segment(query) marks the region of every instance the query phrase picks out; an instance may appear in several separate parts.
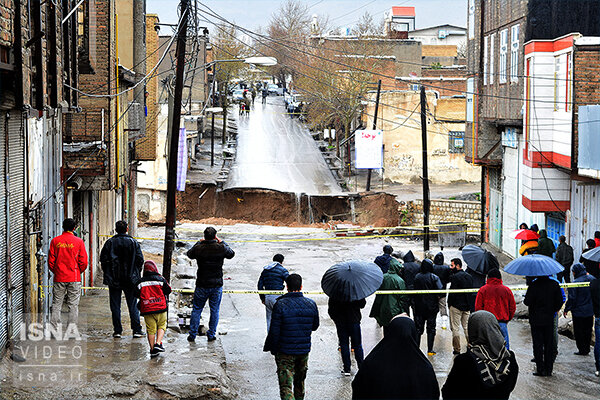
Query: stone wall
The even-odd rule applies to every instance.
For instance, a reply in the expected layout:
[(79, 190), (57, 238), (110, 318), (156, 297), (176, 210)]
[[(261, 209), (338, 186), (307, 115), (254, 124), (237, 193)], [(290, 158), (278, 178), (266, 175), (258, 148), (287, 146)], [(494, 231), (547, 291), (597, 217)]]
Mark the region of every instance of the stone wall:
[[(462, 222), (468, 224), (468, 233), (475, 234), (480, 231), (481, 223), (481, 203), (476, 201), (436, 199), (431, 201), (430, 214), (430, 225), (434, 225), (443, 222)], [(408, 225), (421, 226), (423, 223), (423, 204), (422, 200), (415, 200), (407, 203), (401, 207), (401, 225)], [(434, 227), (435, 231), (438, 228)]]

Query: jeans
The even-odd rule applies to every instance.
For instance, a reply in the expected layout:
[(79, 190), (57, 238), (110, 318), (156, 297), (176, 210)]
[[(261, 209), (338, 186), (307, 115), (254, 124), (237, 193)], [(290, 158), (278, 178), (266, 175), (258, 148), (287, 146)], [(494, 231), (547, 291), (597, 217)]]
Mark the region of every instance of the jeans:
[(418, 336), (418, 342), (420, 346), (421, 335), (422, 335), (425, 329), (425, 322), (427, 325), (427, 342), (428, 352), (433, 352), (433, 346), (436, 333), (436, 323), (437, 313), (430, 315), (422, 315), (418, 313), (415, 313), (414, 320)]
[(222, 295), (222, 287), (210, 288), (206, 288), (196, 287), (193, 300), (193, 308), (190, 320), (190, 327), (189, 336), (195, 338), (198, 332), (198, 328), (202, 311), (208, 299), (209, 303), (210, 311), (209, 328), (207, 332), (207, 338), (215, 338), (219, 319), (219, 312)]
[(553, 363), (555, 358), (554, 353), (554, 329), (553, 325), (543, 325), (539, 326), (535, 325), (531, 325), (531, 330), (533, 345), (533, 351), (538, 373), (550, 375), (553, 369)]
[(265, 295), (265, 300), (264, 302), (266, 310), (267, 334), (268, 333), (270, 328), (271, 318), (273, 308), (276, 301), (280, 296), (281, 295)]
[(361, 331), (360, 323), (351, 323), (335, 322), (339, 342), (343, 365), (343, 368), (346, 372), (351, 370), (350, 343), (351, 342), (358, 368), (360, 368), (364, 358), (364, 355), (362, 346)]
[(592, 329), (593, 327), (594, 319), (593, 315), (588, 317), (572, 317), (574, 335), (578, 352), (582, 354), (589, 354), (590, 350)]
[(51, 321), (54, 326), (61, 322), (61, 314), (63, 303), (65, 299), (69, 310), (68, 321), (69, 324), (73, 323), (77, 325), (78, 317), (78, 309), (81, 292), (81, 282), (54, 282), (53, 287), (53, 295), (52, 304)]
[(124, 293), (129, 313), (131, 329), (132, 329), (133, 333), (141, 333), (142, 329), (140, 321), (140, 313), (137, 306), (138, 300), (135, 296), (133, 288), (121, 288), (109, 287), (109, 292), (110, 310), (111, 310), (114, 333), (121, 334), (123, 330), (121, 322), (121, 294)]
[(469, 311), (463, 311), (451, 306), (450, 305), (449, 312), (450, 323), (452, 334), (452, 343), (454, 351), (460, 352), (461, 348), (460, 339), (460, 330), (461, 324), (465, 336), (465, 340), (466, 340), (468, 344), (468, 320), (470, 313)]
[(507, 350), (510, 350), (509, 339), (508, 331), (507, 322), (500, 322), (499, 320), (499, 326), (505, 341), (505, 345)]
[(307, 373), (309, 354), (297, 355), (288, 355), (280, 353), (276, 353), (275, 358), (277, 368), (277, 372), (280, 391), (280, 398), (283, 400), (303, 400), (305, 395), (305, 381)]
[(600, 372), (600, 317), (596, 317), (598, 318), (595, 318), (595, 340), (594, 353), (596, 366), (596, 370)]

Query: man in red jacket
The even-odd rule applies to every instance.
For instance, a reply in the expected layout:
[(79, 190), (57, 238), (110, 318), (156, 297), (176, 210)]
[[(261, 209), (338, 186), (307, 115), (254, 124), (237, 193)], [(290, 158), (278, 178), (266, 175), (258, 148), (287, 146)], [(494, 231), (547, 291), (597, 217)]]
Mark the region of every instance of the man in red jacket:
[(62, 235), (53, 238), (50, 244), (48, 259), (49, 270), (53, 273), (54, 277), (52, 310), (51, 315), (51, 322), (55, 325), (60, 324), (62, 306), (65, 299), (69, 309), (69, 313), (68, 324), (77, 323), (78, 317), (78, 308), (81, 290), (81, 275), (86, 269), (88, 265), (88, 258), (84, 243), (82, 239), (75, 236), (73, 232), (76, 226), (75, 220), (68, 218), (63, 221), (63, 231)]
[(507, 350), (509, 350), (509, 340), (507, 324), (514, 316), (516, 309), (516, 305), (512, 291), (507, 286), (503, 285), (500, 271), (494, 268), (488, 272), (486, 285), (480, 288), (477, 294), (475, 306), (475, 311), (485, 310), (494, 314), (497, 319), (504, 337)]

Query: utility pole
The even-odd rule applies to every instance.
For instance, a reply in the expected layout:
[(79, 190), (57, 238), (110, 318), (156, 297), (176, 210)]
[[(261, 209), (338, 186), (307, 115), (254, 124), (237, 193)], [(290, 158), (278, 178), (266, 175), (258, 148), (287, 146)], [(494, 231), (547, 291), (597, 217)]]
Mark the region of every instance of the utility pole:
[(176, 59), (176, 76), (172, 114), (169, 141), (169, 150), (167, 162), (168, 166), (167, 189), (167, 204), (164, 248), (163, 271), (163, 275), (167, 281), (170, 281), (173, 247), (174, 249), (174, 231), (176, 219), (176, 188), (180, 126), (181, 111), (184, 80), (185, 55), (186, 47), (186, 36), (188, 24), (189, 0), (181, 0), (180, 5), (182, 20), (177, 32)]
[(428, 174), (427, 153), (427, 115), (426, 117), (427, 102), (425, 90), (425, 86), (421, 85), (420, 101), (421, 113), (422, 146), (422, 155), (423, 175), (422, 179), (423, 183), (423, 212), (424, 234), (424, 251), (428, 251), (430, 247), (429, 238), (429, 219), (430, 209), (429, 186)]
[[(215, 166), (214, 165), (214, 158), (215, 154), (214, 147), (215, 142), (214, 119), (214, 110), (211, 114), (211, 167)], [(212, 105), (213, 109), (215, 107), (215, 103), (216, 79), (216, 69), (217, 65), (215, 64), (214, 68), (212, 86), (213, 86), (211, 100)]]
[[(145, 34), (146, 0), (133, 0), (133, 62), (136, 81), (142, 79), (146, 74), (146, 45)], [(137, 166), (135, 146), (135, 140), (131, 140), (131, 135), (129, 141), (131, 147), (129, 163), (128, 186), (128, 214), (127, 212), (129, 232), (134, 238), (137, 234), (137, 203), (136, 199), (137, 183)], [(144, 137), (146, 125), (145, 108), (144, 110), (146, 85), (138, 85), (133, 92), (133, 102), (137, 102), (140, 106), (136, 109), (138, 125), (139, 130), (134, 132), (133, 138)]]
[[(377, 121), (379, 102), (380, 98), (381, 86), (381, 80), (379, 80), (378, 83), (377, 93), (376, 97), (374, 114), (373, 121), (373, 130), (377, 130)], [(371, 188), (371, 182), (372, 170), (370, 167), (368, 170), (366, 189), (367, 193)]]

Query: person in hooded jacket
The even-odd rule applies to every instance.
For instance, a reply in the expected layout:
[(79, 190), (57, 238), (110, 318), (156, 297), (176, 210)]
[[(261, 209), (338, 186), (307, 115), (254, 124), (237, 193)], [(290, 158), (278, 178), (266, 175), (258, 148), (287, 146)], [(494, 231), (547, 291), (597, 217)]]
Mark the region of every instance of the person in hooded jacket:
[[(414, 280), (416, 276), (420, 270), (420, 264), (416, 260), (413, 252), (409, 250), (402, 258), (403, 260), (403, 279), (405, 283), (407, 290), (414, 290)], [(413, 318), (414, 316), (414, 299), (412, 296), (408, 296), (409, 307), (413, 309)]]
[[(386, 328), (394, 317), (403, 313), (408, 313), (409, 307), (409, 299), (407, 295), (399, 294), (377, 294), (369, 316), (376, 319), (377, 323), (384, 328), (384, 336), (386, 332)], [(401, 277), (401, 272), (403, 268), (399, 261), (394, 259), (391, 263), (387, 273), (383, 275), (383, 282), (378, 290), (405, 290), (406, 286), (404, 281)]]
[[(435, 256), (433, 260), (434, 265), (433, 268), (433, 272), (440, 280), (442, 284), (442, 288), (446, 289), (448, 284), (450, 281), (450, 273), (451, 275), (450, 267), (444, 263), (444, 256), (442, 252), (438, 252)], [(439, 311), (442, 318), (442, 330), (447, 328), (448, 313), (447, 306), (447, 298), (445, 294), (439, 298)]]
[(500, 270), (494, 268), (488, 272), (487, 282), (478, 292), (476, 297), (475, 306), (475, 311), (484, 310), (493, 313), (497, 319), (508, 350), (510, 346), (507, 323), (514, 317), (516, 309), (516, 304), (513, 293), (508, 287), (503, 284)]
[[(284, 288), (285, 279), (290, 275), (287, 269), (283, 267), (284, 256), (281, 254), (277, 254), (272, 258), (273, 262), (265, 266), (262, 271), (258, 282), (258, 290), (283, 290)], [(259, 294), (260, 298), (266, 309), (267, 333), (269, 330), (273, 306), (280, 295), (268, 295)]]
[(467, 352), (456, 356), (446, 381), (442, 389), (442, 399), (508, 399), (515, 387), (518, 377), (519, 369), (514, 353), (506, 349), (503, 337), (496, 318), (492, 313), (482, 310), (472, 313), (468, 321), (469, 329), (469, 346)]
[(392, 257), (393, 249), (391, 245), (385, 245), (383, 248), (383, 254), (375, 258), (374, 263), (378, 265), (381, 269), (384, 274), (386, 273), (389, 267), (389, 263), (394, 258)]
[[(590, 287), (576, 287), (568, 289), (568, 299), (565, 305), (564, 312), (565, 318), (569, 310), (572, 315), (573, 329), (576, 343), (578, 350), (575, 355), (588, 355), (590, 351), (591, 338), (594, 321), (594, 316), (591, 293)], [(596, 279), (588, 273), (582, 264), (576, 263), (572, 268), (575, 283), (591, 282)]]
[[(439, 294), (419, 294), (414, 296), (415, 308), (415, 313), (414, 317), (419, 341), (425, 329), (425, 324), (427, 324), (427, 341), (428, 355), (435, 355), (433, 348), (436, 332), (436, 320), (439, 309)], [(416, 276), (414, 282), (414, 290), (424, 291), (431, 290), (442, 290), (442, 285), (440, 280), (433, 272), (433, 261), (426, 259), (421, 262), (420, 272)]]
[(538, 240), (538, 245), (536, 254), (544, 255), (552, 258), (556, 248), (553, 241), (547, 237), (547, 230), (543, 229), (539, 231), (540, 238)]
[(108, 286), (110, 306), (114, 331), (113, 338), (120, 338), (123, 330), (121, 322), (121, 295), (124, 293), (129, 312), (131, 327), (134, 339), (143, 337), (137, 300), (134, 291), (136, 282), (140, 279), (144, 261), (143, 255), (139, 243), (128, 234), (128, 226), (126, 221), (118, 221), (115, 226), (116, 234), (105, 242), (100, 254), (100, 261), (103, 272), (104, 284)]
[(409, 317), (400, 315), (394, 318), (388, 326), (388, 332), (364, 360), (352, 383), (352, 399), (358, 400), (369, 399), (439, 399), (439, 388), (434, 369), (429, 361), (420, 350), (418, 336), (415, 324)]
[(171, 292), (171, 288), (163, 276), (158, 271), (156, 263), (150, 259), (144, 262), (144, 270), (142, 278), (136, 283), (135, 292), (136, 297), (140, 299), (139, 305), (140, 313), (144, 318), (146, 324), (148, 341), (150, 346), (150, 356), (155, 357), (161, 352), (165, 351), (162, 341), (167, 327), (168, 296)]
[(566, 243), (566, 238), (563, 234), (559, 238), (559, 245), (557, 246), (555, 259), (564, 267), (564, 271), (556, 275), (559, 282), (565, 281), (563, 282), (569, 283), (571, 282), (570, 275), (571, 267), (574, 261), (573, 249), (570, 245)]
[(594, 279), (590, 284), (590, 291), (592, 302), (595, 319), (595, 337), (594, 354), (596, 369), (595, 375), (600, 377), (600, 279)]

